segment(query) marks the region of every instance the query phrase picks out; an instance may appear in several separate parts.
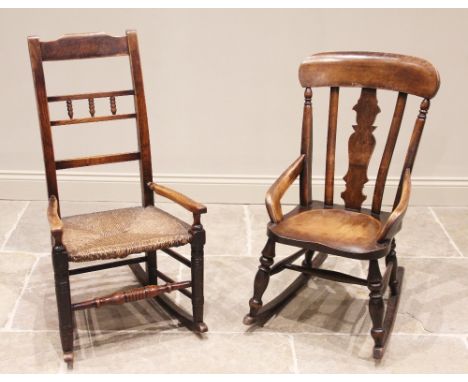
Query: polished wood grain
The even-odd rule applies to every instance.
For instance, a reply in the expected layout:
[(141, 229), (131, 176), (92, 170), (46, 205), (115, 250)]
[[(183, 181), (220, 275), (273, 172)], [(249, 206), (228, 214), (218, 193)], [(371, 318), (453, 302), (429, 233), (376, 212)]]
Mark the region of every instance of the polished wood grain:
[(184, 208), (195, 214), (202, 214), (207, 212), (207, 208), (203, 204), (199, 203), (176, 191), (166, 186), (162, 186), (162, 185), (151, 182), (149, 182), (147, 186), (157, 194), (166, 198), (178, 204)]
[(312, 55), (302, 62), (299, 71), (299, 78), (303, 87), (351, 87), (383, 89), (412, 94), (420, 97), (431, 98), (435, 96), (439, 88), (440, 81), (437, 70), (427, 61), (416, 57), (386, 53), (362, 52), (329, 52)]
[(49, 197), (49, 203), (47, 211), (47, 216), (52, 237), (53, 241), (53, 245), (62, 246), (63, 227), (63, 223), (60, 217), (59, 210), (59, 206), (57, 198), (54, 196)]
[(67, 169), (72, 168), (89, 166), (123, 162), (138, 160), (140, 159), (140, 152), (132, 152), (130, 153), (126, 153), (107, 155), (102, 155), (80, 158), (61, 160), (55, 162), (57, 169)]
[(325, 187), (325, 204), (328, 206), (332, 206), (334, 197), (334, 181), (335, 161), (336, 139), (336, 135), (338, 115), (339, 89), (338, 87), (332, 87), (330, 90), (330, 97), (329, 112), (328, 125), (327, 148), (326, 164)]
[[(249, 301), (249, 312), (244, 319), (245, 324), (265, 323), (261, 313), (268, 311), (267, 320), (275, 313), (271, 311), (283, 305), (307, 280), (304, 275), (367, 286), (369, 290), (369, 312), (372, 322), (371, 335), (374, 341), (373, 357), (377, 359), (382, 358), (396, 317), (404, 269), (398, 266), (395, 238), (400, 230), (409, 204), (412, 170), (426, 120), (431, 98), (435, 96), (439, 87), (439, 75), (433, 66), (423, 59), (396, 54), (357, 52), (329, 52), (310, 56), (300, 65), (299, 78), (305, 90), (300, 159), (283, 172), (267, 192), (266, 204), (270, 219), (267, 228), (268, 240), (260, 258), (260, 265), (255, 277), (253, 297)], [(311, 167), (313, 150), (312, 91), (313, 87), (330, 87), (325, 175), (324, 202), (311, 198)], [(345, 176), (345, 189), (342, 194), (344, 205), (334, 202), (336, 148), (338, 131), (338, 122), (340, 87), (353, 87), (361, 89), (361, 95), (354, 109), (357, 123), (353, 127), (354, 131), (348, 139), (348, 169)], [(382, 202), (388, 175), (403, 119), (409, 95), (423, 97), (408, 147), (392, 211), (382, 211)], [(379, 166), (374, 189), (371, 210), (362, 204), (366, 199), (364, 189), (369, 177), (369, 167), (377, 143), (374, 135), (376, 117), (380, 111), (377, 98), (379, 89), (397, 91), (396, 102)], [(368, 261), (369, 269), (366, 279), (328, 269), (315, 269), (313, 257), (315, 252)], [(264, 306), (262, 299), (271, 277), (286, 269), (300, 272), (298, 279), (282, 293)], [(300, 178), (299, 191), (299, 204), (283, 215), (280, 199), (299, 173)], [(274, 264), (276, 243), (292, 246), (300, 250)], [(377, 261), (385, 257), (385, 271), (383, 277)], [(388, 286), (390, 290), (390, 297), (385, 311), (384, 295)], [(303, 256), (302, 265), (293, 263)], [(384, 124), (378, 123), (380, 129), (387, 129)]]
[(288, 167), (268, 190), (266, 196), (265, 201), (268, 213), (272, 222), (279, 223), (283, 219), (283, 215), (281, 205), (281, 198), (303, 169), (305, 165), (304, 161), (306, 157), (303, 153)]
[(96, 33), (94, 34), (72, 34), (66, 35), (54, 41), (40, 43), (41, 54), (43, 61), (51, 61), (77, 59), (99, 58), (106, 57), (110, 57), (128, 55), (128, 47), (127, 40), (124, 36), (120, 37), (115, 37), (102, 33)]
[(100, 98), (107, 98), (112, 96), (116, 97), (123, 96), (129, 96), (135, 94), (134, 90), (130, 89), (132, 90), (112, 91), (103, 92), (85, 93), (67, 95), (51, 96), (47, 97), (48, 102), (57, 102), (71, 100), (81, 100), (93, 98), (93, 99)]
[(73, 112), (69, 112), (70, 120), (55, 120), (50, 122), (50, 126), (59, 126), (76, 124), (91, 123), (109, 121), (127, 119), (131, 119), (136, 118), (136, 114), (132, 113), (116, 115), (92, 117), (88, 118), (73, 118)]
[(356, 112), (356, 117), (357, 125), (353, 125), (354, 133), (350, 136), (348, 144), (349, 168), (344, 178), (346, 185), (346, 189), (341, 195), (345, 203), (345, 207), (351, 209), (359, 211), (366, 197), (362, 192), (365, 184), (368, 180), (367, 171), (371, 157), (375, 147), (376, 141), (373, 132), (376, 127), (373, 124), (377, 115), (380, 111), (376, 95), (376, 89), (363, 88), (358, 102), (353, 108)]

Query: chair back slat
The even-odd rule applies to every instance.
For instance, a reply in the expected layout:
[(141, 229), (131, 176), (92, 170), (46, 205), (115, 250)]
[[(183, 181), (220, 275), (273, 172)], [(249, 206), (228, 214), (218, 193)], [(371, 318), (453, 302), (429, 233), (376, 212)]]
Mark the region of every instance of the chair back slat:
[(140, 152), (129, 152), (131, 153), (126, 153), (94, 156), (90, 157), (78, 158), (63, 160), (56, 161), (55, 164), (57, 170), (62, 169), (66, 169), (80, 167), (84, 167), (88, 166), (106, 164), (139, 160), (140, 158)]
[(96, 33), (94, 34), (84, 34), (66, 35), (54, 41), (40, 43), (42, 61), (51, 61), (95, 58), (110, 57), (128, 55), (128, 46), (126, 36), (118, 37), (110, 36), (103, 33)]
[[(117, 115), (101, 116), (96, 117), (92, 116), (89, 118), (73, 118), (73, 113), (69, 114), (71, 119), (67, 120), (54, 120), (50, 122), (51, 126), (59, 126), (76, 124), (89, 123), (107, 121), (127, 119), (137, 118), (135, 113), (121, 114)], [(94, 111), (94, 107), (90, 107), (90, 112), (91, 116)]]
[(335, 160), (336, 136), (338, 112), (339, 94), (339, 87), (331, 87), (330, 92), (330, 97), (329, 112), (328, 125), (327, 148), (326, 164), (325, 187), (325, 206), (333, 206)]
[(135, 94), (133, 89), (129, 89), (131, 90), (113, 91), (104, 92), (86, 93), (68, 95), (52, 96), (47, 97), (48, 102), (57, 102), (71, 100), (96, 99), (97, 98), (108, 98), (112, 96), (116, 97), (123, 96), (129, 96)]
[(372, 212), (375, 214), (380, 214), (384, 191), (391, 160), (399, 133), (405, 108), (408, 94), (399, 92), (394, 111), (390, 128), (378, 172), (375, 185), (372, 207)]
[(311, 88), (306, 88), (304, 95), (304, 104), (302, 128), (301, 153), (305, 155), (304, 163), (300, 177), (300, 205), (306, 207), (312, 202), (311, 181), (312, 155), (313, 124), (312, 105), (312, 92)]

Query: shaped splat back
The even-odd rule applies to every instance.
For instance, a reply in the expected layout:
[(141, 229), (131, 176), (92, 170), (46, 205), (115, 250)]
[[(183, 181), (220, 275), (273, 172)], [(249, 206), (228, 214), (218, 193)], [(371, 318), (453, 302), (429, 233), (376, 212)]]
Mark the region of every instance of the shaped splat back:
[(330, 97), (325, 184), (325, 207), (333, 206), (335, 158), (339, 93), (339, 87), (355, 87), (362, 88), (360, 97), (353, 109), (356, 113), (356, 123), (348, 142), (349, 167), (344, 179), (346, 183), (346, 189), (341, 195), (347, 209), (359, 211), (367, 197), (363, 193), (363, 189), (368, 180), (368, 168), (376, 143), (373, 133), (375, 120), (380, 111), (377, 98), (377, 89), (391, 90), (397, 92), (396, 104), (387, 139), (377, 175), (372, 204), (372, 211), (375, 215), (380, 213), (387, 176), (400, 128), (408, 94), (423, 98), (409, 144), (395, 201), (395, 206), (400, 198), (404, 170), (412, 170), (431, 99), (437, 93), (439, 86), (439, 77), (435, 68), (427, 61), (410, 56), (380, 53), (358, 52), (333, 52), (314, 55), (306, 59), (301, 65), (299, 71), (299, 79), (305, 90), (305, 102), (302, 135), (301, 153), (306, 155), (305, 163), (300, 180), (301, 205), (308, 206), (311, 202), (312, 118), (312, 87), (330, 87)]

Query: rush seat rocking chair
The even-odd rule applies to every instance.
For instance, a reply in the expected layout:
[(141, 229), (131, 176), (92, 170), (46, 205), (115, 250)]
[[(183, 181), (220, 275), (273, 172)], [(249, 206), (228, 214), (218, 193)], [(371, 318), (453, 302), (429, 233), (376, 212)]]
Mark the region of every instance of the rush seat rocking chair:
[[(182, 323), (197, 332), (207, 332), (207, 327), (203, 321), (203, 251), (206, 236), (199, 216), (207, 211), (206, 207), (173, 190), (153, 182), (151, 156), (146, 105), (137, 36), (136, 31), (127, 31), (126, 36), (116, 37), (103, 34), (66, 35), (54, 41), (44, 42), (37, 37), (29, 37), (28, 42), (38, 110), (46, 174), (49, 203), (47, 212), (52, 238), (52, 254), (61, 341), (65, 360), (71, 368), (73, 361), (73, 338), (74, 326), (73, 311), (153, 298), (166, 310), (180, 319)], [(142, 198), (142, 207), (125, 208), (61, 218), (56, 170), (120, 162), (139, 160)], [(101, 58), (128, 55), (130, 64), (133, 88), (129, 90), (67, 95), (48, 96), (44, 77), (43, 62), (82, 59)], [(138, 151), (118, 154), (59, 160), (55, 159), (51, 128), (75, 124), (118, 120), (135, 118), (138, 138)], [(120, 291), (108, 296), (75, 303), (71, 301), (69, 276), (128, 264), (143, 287), (135, 289)], [(191, 280), (177, 282), (157, 269), (156, 250), (161, 250), (191, 269)], [(193, 224), (188, 224), (154, 206), (154, 192), (182, 206), (193, 214)], [(181, 309), (163, 294), (177, 289), (192, 300), (193, 317)], [(50, 120), (49, 102), (65, 102), (69, 119), (63, 120)], [(117, 114), (116, 96), (133, 96), (135, 111), (130, 114)], [(106, 116), (95, 116), (94, 99), (109, 98), (111, 114)], [(88, 101), (90, 117), (75, 118), (73, 112), (73, 101)], [(118, 259), (121, 260), (69, 270), (69, 262)], [(170, 248), (191, 244), (191, 257), (190, 261)], [(142, 256), (122, 259), (130, 255), (144, 252)], [(145, 262), (146, 271), (138, 264)], [(158, 279), (165, 281), (162, 285), (158, 284)]]
[[(249, 301), (250, 311), (243, 321), (247, 325), (264, 322), (271, 317), (275, 310), (295, 294), (313, 276), (341, 282), (367, 286), (370, 291), (369, 310), (372, 322), (371, 334), (375, 343), (373, 355), (377, 360), (382, 357), (396, 316), (402, 283), (404, 269), (397, 265), (395, 236), (400, 229), (409, 202), (411, 183), (411, 174), (430, 103), (439, 89), (439, 76), (434, 67), (425, 60), (404, 55), (358, 52), (319, 53), (308, 58), (300, 65), (299, 74), (300, 83), (305, 89), (305, 98), (300, 156), (285, 170), (267, 192), (266, 206), (270, 219), (267, 229), (268, 240), (260, 258), (260, 265), (255, 277), (253, 297)], [(311, 191), (312, 145), (312, 91), (313, 87), (330, 87), (330, 92), (324, 202), (313, 199)], [(361, 87), (360, 97), (353, 109), (356, 113), (356, 123), (348, 142), (349, 167), (345, 177), (345, 190), (341, 194), (344, 205), (334, 203), (335, 149), (336, 145), (338, 106), (340, 87)], [(386, 212), (380, 210), (390, 164), (399, 133), (408, 94), (423, 98), (409, 143), (392, 211)], [(377, 88), (396, 92), (396, 104), (376, 179), (371, 209), (363, 208), (362, 204), (366, 199), (363, 189), (368, 180), (367, 170), (376, 142), (373, 132), (375, 119), (380, 110), (377, 98)], [(320, 267), (328, 254), (369, 262), (367, 280)], [(275, 299), (263, 306), (262, 297), (268, 285), (269, 277), (286, 269), (300, 272), (299, 277)], [(300, 181), (300, 204), (288, 213), (283, 215), (281, 204), (282, 196), (298, 176)], [(299, 247), (299, 251), (283, 259), (274, 265), (275, 243)], [(388, 285), (391, 290), (385, 313), (383, 296)], [(378, 262), (379, 258), (385, 258), (386, 268), (382, 277)], [(304, 258), (301, 265), (294, 264), (303, 254)]]

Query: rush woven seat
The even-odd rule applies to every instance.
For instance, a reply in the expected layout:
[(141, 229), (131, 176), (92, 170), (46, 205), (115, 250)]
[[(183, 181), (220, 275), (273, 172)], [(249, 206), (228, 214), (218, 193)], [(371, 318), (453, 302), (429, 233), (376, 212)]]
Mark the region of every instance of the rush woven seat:
[(63, 242), (68, 254), (70, 261), (78, 262), (126, 257), (131, 254), (178, 246), (189, 243), (191, 238), (190, 225), (157, 208), (151, 206), (147, 208), (139, 207), (119, 209), (67, 217), (63, 217)]

